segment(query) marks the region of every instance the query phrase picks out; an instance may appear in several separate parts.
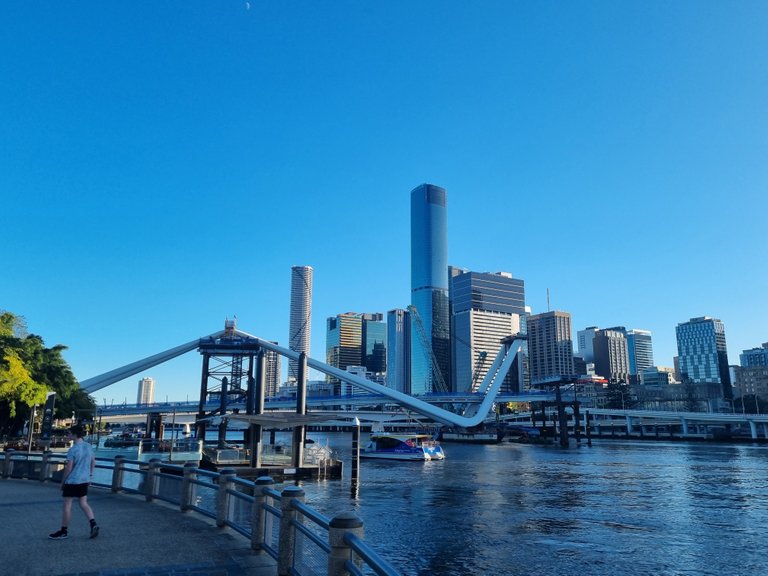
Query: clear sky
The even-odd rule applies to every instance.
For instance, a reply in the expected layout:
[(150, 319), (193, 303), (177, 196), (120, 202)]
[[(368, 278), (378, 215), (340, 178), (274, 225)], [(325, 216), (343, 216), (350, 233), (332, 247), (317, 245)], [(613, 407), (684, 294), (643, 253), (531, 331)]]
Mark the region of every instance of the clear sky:
[[(291, 265), (314, 266), (312, 356), (324, 359), (325, 318), (343, 312), (381, 312), (410, 303), (409, 192), (426, 181), (448, 189), (449, 263), (479, 271), (507, 271), (526, 282), (526, 300), (535, 312), (546, 311), (549, 287), (552, 308), (571, 312), (575, 331), (591, 325), (651, 329), (657, 365), (672, 365), (676, 324), (696, 316), (714, 316), (724, 321), (732, 365), (741, 351), (768, 341), (766, 226), (768, 182), (768, 5), (765, 1), (378, 1), (211, 1), (10, 0), (2, 4), (0, 22), (0, 307), (26, 318), (30, 332), (70, 348), (64, 355), (81, 381), (223, 328), (225, 318), (237, 315), (239, 329), (287, 344)], [(194, 353), (95, 393), (98, 402), (135, 402), (139, 377), (157, 378), (156, 400), (198, 399), (201, 357)]]

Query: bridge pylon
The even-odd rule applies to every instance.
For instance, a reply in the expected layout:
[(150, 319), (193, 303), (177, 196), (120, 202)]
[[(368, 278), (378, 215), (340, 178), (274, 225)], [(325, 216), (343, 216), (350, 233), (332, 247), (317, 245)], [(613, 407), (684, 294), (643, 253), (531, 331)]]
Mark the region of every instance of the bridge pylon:
[[(198, 349), (203, 358), (200, 393), (197, 417), (196, 434), (198, 438), (204, 439), (207, 425), (207, 419), (213, 416), (224, 416), (230, 411), (231, 404), (245, 404), (247, 413), (253, 413), (257, 391), (257, 385), (264, 380), (255, 373), (260, 364), (255, 360), (261, 349), (258, 339), (245, 336), (234, 330), (234, 321), (228, 320), (223, 334), (200, 339)], [(222, 420), (219, 429), (219, 445), (223, 448), (226, 432), (226, 421)], [(218, 407), (206, 412), (206, 406), (212, 403)]]

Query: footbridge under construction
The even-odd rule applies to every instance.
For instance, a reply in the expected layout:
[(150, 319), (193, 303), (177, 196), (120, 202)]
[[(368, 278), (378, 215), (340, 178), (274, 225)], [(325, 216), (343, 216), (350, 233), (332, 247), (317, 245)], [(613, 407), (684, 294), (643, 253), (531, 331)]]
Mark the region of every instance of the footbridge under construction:
[[(203, 356), (203, 364), (199, 402), (158, 405), (152, 407), (145, 405), (99, 407), (101, 415), (137, 414), (153, 411), (195, 414), (198, 422), (202, 424), (214, 417), (234, 413), (257, 416), (273, 411), (295, 409), (296, 414), (306, 416), (308, 407), (315, 409), (313, 421), (319, 422), (326, 410), (328, 419), (339, 419), (341, 414), (331, 409), (342, 406), (349, 410), (348, 419), (354, 418), (354, 408), (374, 406), (396, 406), (417, 416), (442, 425), (470, 428), (483, 424), (497, 401), (525, 401), (550, 399), (548, 394), (499, 395), (500, 387), (524, 341), (525, 336), (513, 336), (503, 342), (493, 363), (475, 394), (429, 394), (419, 397), (412, 396), (345, 371), (237, 329), (233, 323), (227, 323), (224, 330), (196, 339), (81, 382), (81, 389), (90, 394), (197, 349)], [(272, 352), (299, 363), (299, 373), (296, 399), (265, 398), (266, 352)], [(308, 367), (354, 386), (363, 393), (346, 396), (307, 397)], [(465, 406), (461, 414), (442, 408), (448, 404)]]
[[(502, 342), (496, 358), (475, 393), (431, 393), (416, 397), (387, 387), (237, 329), (230, 323), (224, 329), (81, 382), (81, 388), (89, 394), (194, 350), (204, 355), (199, 402), (178, 402), (149, 405), (118, 405), (98, 407), (101, 417), (116, 418), (153, 412), (158, 413), (194, 416), (199, 437), (204, 437), (206, 424), (219, 417), (244, 420), (254, 427), (253, 434), (259, 434), (262, 425), (273, 425), (280, 422), (301, 428), (308, 424), (360, 420), (378, 421), (401, 420), (405, 417), (460, 428), (472, 428), (487, 422), (495, 402), (543, 402), (551, 405), (556, 395), (552, 391), (511, 394), (499, 391), (513, 361), (525, 340), (525, 336), (512, 336)], [(753, 440), (768, 439), (768, 415), (683, 412), (589, 408), (589, 414), (573, 415), (571, 426), (589, 427), (588, 418), (614, 421), (622, 421), (628, 432), (645, 427), (677, 429), (682, 437), (719, 427), (744, 426)], [(267, 351), (298, 362), (299, 371), (296, 398), (265, 398), (266, 355)], [(308, 367), (356, 387), (362, 393), (345, 396), (307, 396)], [(450, 406), (459, 412), (448, 410), (443, 406)]]

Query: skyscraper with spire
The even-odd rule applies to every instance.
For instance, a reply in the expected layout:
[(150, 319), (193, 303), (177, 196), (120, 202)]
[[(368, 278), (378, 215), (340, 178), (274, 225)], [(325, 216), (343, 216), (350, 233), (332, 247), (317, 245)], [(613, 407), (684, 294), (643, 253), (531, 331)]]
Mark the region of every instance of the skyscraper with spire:
[(411, 370), (410, 393), (415, 395), (435, 391), (438, 380), (450, 383), (450, 363), (449, 292), (447, 248), (447, 205), (446, 190), (431, 184), (422, 184), (411, 191), (411, 303), (418, 313), (417, 317), (411, 318)]
[[(296, 352), (310, 354), (311, 325), (313, 268), (309, 266), (292, 266), (291, 278), (290, 320), (289, 331), (289, 348)], [(288, 381), (296, 381), (298, 377), (298, 362), (294, 360), (288, 360)]]

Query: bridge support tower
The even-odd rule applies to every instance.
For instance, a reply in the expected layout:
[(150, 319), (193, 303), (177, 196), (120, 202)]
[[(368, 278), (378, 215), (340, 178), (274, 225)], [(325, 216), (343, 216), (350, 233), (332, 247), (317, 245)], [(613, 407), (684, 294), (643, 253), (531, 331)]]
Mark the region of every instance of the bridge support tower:
[[(196, 437), (204, 440), (208, 419), (213, 416), (225, 416), (229, 412), (238, 412), (239, 408), (231, 410), (230, 406), (235, 403), (245, 405), (247, 413), (252, 414), (257, 408), (257, 398), (261, 398), (260, 407), (263, 408), (264, 389), (263, 373), (256, 377), (256, 358), (261, 350), (257, 340), (237, 335), (234, 321), (226, 320), (224, 334), (215, 338), (211, 337), (200, 340), (198, 350), (203, 357), (200, 393), (197, 417)], [(225, 443), (226, 429), (226, 419), (222, 419), (219, 428), (219, 435), (218, 439), (220, 446)], [(217, 408), (206, 410), (209, 404), (215, 404)], [(261, 392), (256, 389), (260, 382)]]

